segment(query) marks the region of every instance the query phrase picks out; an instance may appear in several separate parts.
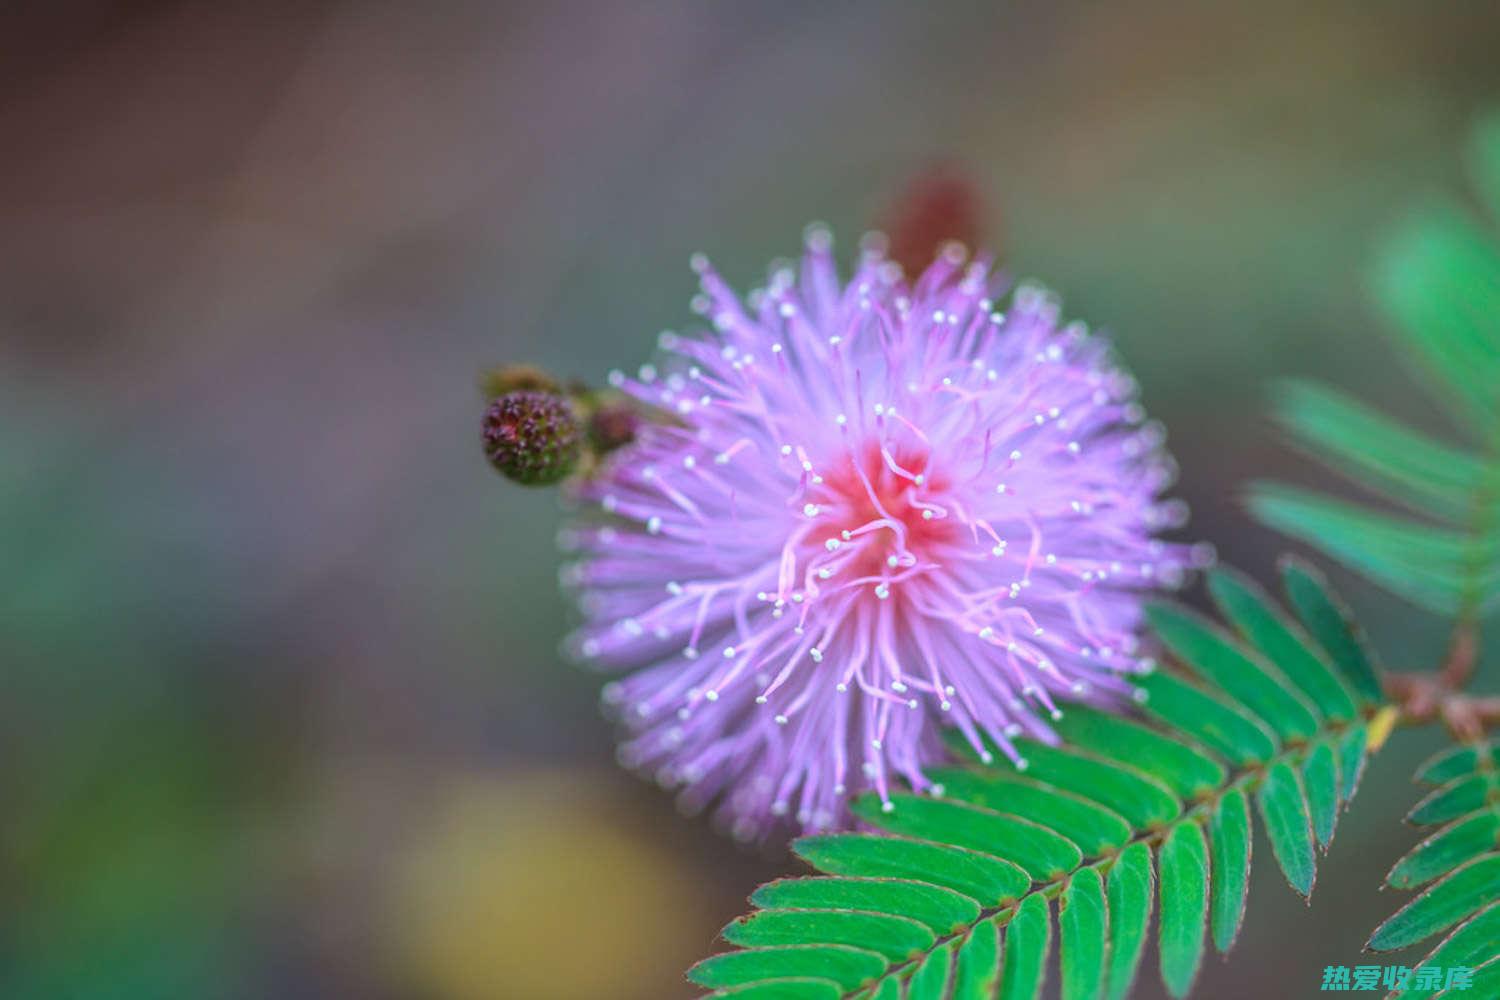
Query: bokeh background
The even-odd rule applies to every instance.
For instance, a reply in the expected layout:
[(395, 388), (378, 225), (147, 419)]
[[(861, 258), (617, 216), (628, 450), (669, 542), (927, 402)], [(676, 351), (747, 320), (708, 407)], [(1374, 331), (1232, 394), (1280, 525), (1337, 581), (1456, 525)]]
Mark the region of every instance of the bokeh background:
[[(680, 977), (758, 882), (790, 867), (783, 853), (738, 849), (613, 763), (611, 728), (596, 709), (597, 680), (555, 653), (569, 616), (555, 585), (555, 496), (508, 486), (480, 460), (476, 373), (499, 360), (530, 360), (587, 380), (643, 360), (658, 329), (688, 322), (689, 252), (706, 250), (743, 288), (816, 217), (853, 242), (911, 177), (940, 161), (968, 172), (984, 199), (983, 226), (1013, 271), (1052, 283), (1077, 316), (1110, 328), (1171, 435), (1198, 535), (1265, 580), (1282, 542), (1248, 521), (1237, 500), (1246, 479), (1274, 475), (1339, 488), (1283, 446), (1262, 416), (1269, 377), (1323, 375), (1421, 425), (1443, 424), (1399, 366), (1363, 293), (1372, 244), (1414, 199), (1465, 189), (1459, 146), (1474, 115), (1500, 100), (1500, 9), (1493, 4), (871, 4), (117, 3), (65, 0), (0, 9), (0, 976), (6, 998), (341, 997), (387, 1000), (654, 1000), (695, 995)], [(1406, 776), (1440, 736), (1407, 733), (1378, 758), (1305, 906), (1259, 863), (1247, 929), (1232, 960), (1208, 959), (1201, 996), (1315, 995), (1323, 965), (1361, 962), (1360, 942), (1395, 902), (1375, 885), (1413, 835), (1394, 820), (1417, 797)], [(1431, 663), (1443, 641), (1440, 625), (1341, 572), (1336, 575), (1392, 663)], [(1482, 683), (1495, 690), (1500, 657), (1489, 647)]]

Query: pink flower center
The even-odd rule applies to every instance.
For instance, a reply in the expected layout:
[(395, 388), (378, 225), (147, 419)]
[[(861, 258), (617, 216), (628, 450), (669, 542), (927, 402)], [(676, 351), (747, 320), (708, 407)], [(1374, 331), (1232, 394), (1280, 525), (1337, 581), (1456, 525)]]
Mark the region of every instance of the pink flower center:
[[(843, 557), (838, 560), (838, 575), (844, 579), (893, 577), (908, 571), (912, 566), (933, 562), (935, 551), (956, 537), (958, 526), (936, 499), (949, 488), (949, 478), (932, 464), (930, 451), (924, 446), (889, 449), (876, 442), (870, 442), (841, 458), (817, 488), (818, 521), (832, 529), (828, 534), (842, 543)], [(823, 531), (813, 537), (820, 544), (825, 544)]]

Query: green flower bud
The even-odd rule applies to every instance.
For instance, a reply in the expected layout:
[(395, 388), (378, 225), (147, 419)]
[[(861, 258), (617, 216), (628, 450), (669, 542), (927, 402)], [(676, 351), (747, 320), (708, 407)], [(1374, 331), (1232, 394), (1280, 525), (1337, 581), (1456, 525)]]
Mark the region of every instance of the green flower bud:
[(508, 393), (493, 401), (486, 410), (483, 420), (483, 440), (485, 452), (492, 465), (509, 479), (525, 485), (546, 485), (558, 482), (576, 469), (583, 454), (585, 433), (571, 400), (554, 393), (534, 390), (522, 390)]

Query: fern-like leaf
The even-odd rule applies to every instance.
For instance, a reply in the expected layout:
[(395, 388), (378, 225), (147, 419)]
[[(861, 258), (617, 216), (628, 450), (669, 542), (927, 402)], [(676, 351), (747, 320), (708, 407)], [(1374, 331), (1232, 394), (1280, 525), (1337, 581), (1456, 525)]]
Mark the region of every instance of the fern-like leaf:
[[(1443, 936), (1414, 969), (1466, 967), (1476, 970), (1500, 962), (1500, 815), (1500, 748), (1491, 742), (1454, 747), (1430, 759), (1417, 772), (1416, 781), (1436, 788), (1408, 815), (1409, 822), (1434, 830), (1392, 868), (1385, 881), (1393, 888), (1419, 890), (1417, 895), (1376, 929), (1368, 946), (1377, 951), (1395, 950)], [(1430, 988), (1414, 985), (1391, 995), (1416, 1000), (1437, 995), (1447, 979)]]
[(1317, 851), (1330, 841), (1339, 806), (1352, 794), (1376, 728), (1385, 720), (1362, 638), (1316, 573), (1291, 562), (1282, 571), (1295, 614), (1284, 613), (1244, 577), (1223, 568), (1210, 575), (1210, 590), (1234, 632), (1174, 605), (1153, 606), (1148, 617), (1170, 663), (1141, 680), (1142, 708), (1136, 719), (1074, 706), (1056, 724), (1061, 746), (1022, 740), (1023, 764), (989, 751), (979, 757), (961, 736), (948, 741), (960, 763), (935, 769), (933, 795), (896, 793), (887, 809), (872, 795), (852, 807), (869, 831), (806, 836), (793, 849), (821, 874), (772, 881), (751, 896), (757, 912), (728, 925), (724, 938), (744, 948), (705, 959), (688, 976), (723, 997), (774, 997), (783, 1000), (937, 998), (1021, 1000), (1039, 995), (1052, 948), (1059, 948), (1062, 996), (1068, 1000), (1120, 999), (1128, 994), (1146, 947), (1153, 910), (1159, 914), (1158, 950), (1164, 983), (1174, 997), (1190, 991), (1209, 942), (1221, 953), (1230, 949), (1242, 922), (1251, 856), (1252, 814), (1258, 814), (1278, 865), (1294, 889), (1305, 897), (1313, 887)]
[[(1448, 445), (1388, 418), (1336, 391), (1303, 381), (1282, 385), (1273, 405), (1276, 418), (1304, 450), (1404, 513), (1380, 511), (1280, 484), (1258, 484), (1251, 489), (1250, 508), (1266, 524), (1310, 544), (1396, 593), (1447, 618), (1479, 618), (1500, 607), (1500, 239), (1457, 208), (1437, 208), (1419, 213), (1390, 239), (1371, 276), (1376, 301), (1437, 398), (1445, 404), (1470, 442), (1464, 446)], [(1500, 218), (1500, 117), (1479, 127), (1472, 156), (1477, 185)]]

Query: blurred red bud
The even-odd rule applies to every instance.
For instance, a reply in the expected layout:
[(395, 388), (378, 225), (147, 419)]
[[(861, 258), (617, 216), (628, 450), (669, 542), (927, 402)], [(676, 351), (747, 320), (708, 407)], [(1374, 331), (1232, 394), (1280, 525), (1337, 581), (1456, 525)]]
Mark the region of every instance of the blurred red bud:
[(889, 240), (888, 256), (912, 279), (921, 274), (934, 259), (943, 245), (957, 240), (972, 252), (982, 244), (990, 250), (998, 250), (996, 233), (985, 233), (983, 200), (977, 187), (965, 172), (949, 164), (936, 164), (912, 177), (891, 204), (883, 225)]

